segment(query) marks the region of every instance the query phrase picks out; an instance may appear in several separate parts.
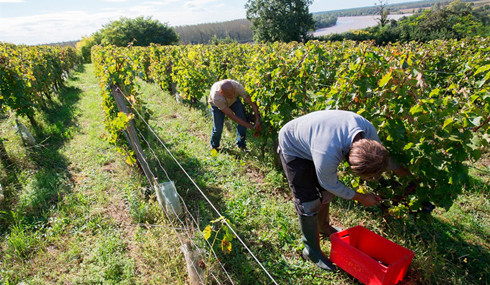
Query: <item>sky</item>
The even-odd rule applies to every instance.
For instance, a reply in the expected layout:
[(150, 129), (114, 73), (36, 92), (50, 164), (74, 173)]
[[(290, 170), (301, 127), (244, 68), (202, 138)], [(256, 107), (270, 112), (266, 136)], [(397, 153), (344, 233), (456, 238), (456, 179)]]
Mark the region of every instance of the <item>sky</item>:
[[(51, 0), (0, 0), (0, 42), (8, 42), (16, 44), (26, 44), (30, 45), (79, 40), (83, 37), (89, 36), (98, 30), (104, 25), (121, 17), (134, 18), (141, 16), (150, 17), (172, 27), (176, 26), (218, 22), (246, 18), (245, 4), (248, 0), (110, 0), (103, 0), (99, 1), (91, 0), (63, 0), (59, 1)], [(378, 0), (315, 0), (309, 8), (310, 12), (315, 12), (373, 6), (380, 2)], [(408, 0), (388, 0), (388, 4), (393, 4), (414, 1)]]

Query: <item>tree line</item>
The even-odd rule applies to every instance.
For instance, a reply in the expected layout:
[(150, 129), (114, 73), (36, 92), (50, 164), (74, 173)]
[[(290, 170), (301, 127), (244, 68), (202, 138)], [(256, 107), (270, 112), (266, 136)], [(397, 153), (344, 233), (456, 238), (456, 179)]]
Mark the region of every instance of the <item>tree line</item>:
[[(205, 44), (259, 42), (289, 42), (293, 41), (304, 42), (314, 39), (326, 41), (335, 41), (350, 40), (361, 41), (372, 40), (379, 44), (385, 44), (392, 42), (420, 41), (424, 42), (436, 39), (461, 39), (468, 36), (481, 36), (485, 37), (490, 35), (490, 5), (476, 7), (471, 0), (457, 0), (449, 3), (449, 0), (436, 1), (426, 1), (394, 5), (388, 5), (388, 0), (380, 0), (376, 6), (359, 9), (349, 9), (349, 15), (357, 15), (378, 14), (380, 25), (362, 30), (313, 38), (311, 31), (317, 29), (336, 25), (337, 17), (347, 15), (345, 11), (335, 11), (311, 14), (308, 7), (312, 4), (312, 0), (248, 0), (245, 6), (247, 13), (247, 19), (241, 19), (227, 22), (171, 27), (149, 17), (139, 17), (135, 19), (121, 18), (105, 25), (98, 31), (77, 43), (77, 48), (86, 62), (90, 62), (90, 51), (92, 46), (97, 45), (134, 46), (192, 44)], [(416, 8), (420, 8), (412, 17), (405, 17), (398, 21), (388, 19), (389, 14), (402, 9)], [(434, 5), (429, 9), (421, 9), (429, 4)]]
[(332, 34), (320, 37), (317, 39), (328, 41), (341, 41), (345, 40), (366, 41), (374, 41), (378, 44), (383, 44), (398, 42), (407, 42), (411, 41), (426, 42), (439, 39), (460, 39), (479, 36), (486, 37), (490, 36), (490, 5), (487, 5), (475, 8), (473, 4), (458, 0), (452, 2), (447, 6), (437, 3), (429, 9), (423, 10), (409, 17), (404, 17), (397, 21), (393, 20), (388, 20), (383, 24), (358, 31), (351, 31), (339, 34)]
[(180, 43), (185, 44), (203, 44), (233, 41), (240, 43), (244, 43), (252, 41), (253, 37), (253, 33), (251, 27), (251, 22), (246, 19), (240, 19), (236, 20), (214, 23), (210, 23), (191, 25), (178, 26), (174, 28), (175, 32), (179, 35)]

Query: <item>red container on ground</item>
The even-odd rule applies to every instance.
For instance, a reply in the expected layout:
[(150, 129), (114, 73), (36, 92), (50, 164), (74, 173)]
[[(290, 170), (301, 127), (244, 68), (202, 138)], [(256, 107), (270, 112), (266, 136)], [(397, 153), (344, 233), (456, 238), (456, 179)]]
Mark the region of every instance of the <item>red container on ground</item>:
[(395, 284), (402, 280), (406, 273), (414, 255), (412, 251), (376, 234), (361, 226), (357, 226), (352, 228), (335, 233), (331, 235), (331, 245), (330, 260), (338, 266), (356, 278), (363, 283), (372, 285), (376, 284), (389, 285)]

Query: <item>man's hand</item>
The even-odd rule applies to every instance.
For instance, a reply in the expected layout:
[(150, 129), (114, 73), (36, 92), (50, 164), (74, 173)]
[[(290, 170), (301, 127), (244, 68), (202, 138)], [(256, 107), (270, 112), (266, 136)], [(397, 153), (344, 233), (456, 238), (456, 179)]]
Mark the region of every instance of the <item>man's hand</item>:
[(365, 206), (369, 207), (370, 206), (374, 206), (378, 204), (381, 200), (382, 199), (378, 196), (371, 193), (364, 194), (356, 192), (353, 198), (351, 199), (358, 201)]

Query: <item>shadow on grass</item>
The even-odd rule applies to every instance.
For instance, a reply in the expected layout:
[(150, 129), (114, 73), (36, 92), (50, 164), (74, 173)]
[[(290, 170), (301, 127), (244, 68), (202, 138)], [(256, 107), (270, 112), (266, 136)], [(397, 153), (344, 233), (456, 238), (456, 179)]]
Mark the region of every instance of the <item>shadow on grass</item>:
[[(488, 238), (480, 227), (472, 226), (468, 228), (461, 224), (456, 224), (448, 223), (442, 220), (434, 218), (430, 220), (426, 227), (421, 227), (425, 238), (434, 240), (433, 246), (437, 249), (437, 254), (443, 256), (448, 264), (443, 264), (447, 267), (453, 267), (449, 270), (462, 273), (455, 276), (456, 278), (465, 280), (466, 284), (489, 284), (490, 280), (490, 270), (488, 266), (490, 263), (490, 254), (489, 249), (484, 246), (473, 243), (468, 238), (468, 232), (478, 235), (481, 239), (486, 241), (488, 246)], [(439, 267), (444, 269), (444, 266)]]
[[(3, 185), (4, 188), (7, 185), (19, 185), (19, 181), (17, 176), (18, 174), (18, 169), (16, 166), (14, 161), (12, 161), (7, 152), (3, 142), (4, 140), (0, 138), (0, 162), (5, 170), (6, 174), (5, 181), (0, 181), (2, 182), (0, 185)], [(0, 210), (1, 208), (1, 203), (0, 205)]]
[[(56, 99), (51, 102), (49, 108), (39, 115), (44, 123), (33, 132), (39, 144), (32, 147), (27, 147), (27, 159), (31, 160), (32, 169), (20, 169), (20, 166), (11, 163), (8, 170), (12, 178), (6, 188), (10, 189), (5, 195), (4, 203), (0, 204), (0, 233), (6, 232), (13, 223), (22, 221), (28, 228), (47, 221), (47, 214), (72, 187), (72, 181), (68, 167), (68, 160), (60, 154), (60, 150), (72, 137), (76, 127), (75, 105), (80, 99), (81, 90), (71, 87), (62, 87), (57, 93)], [(23, 174), (29, 181), (25, 184), (27, 189), (17, 189), (19, 185), (17, 176)], [(70, 80), (79, 80), (75, 75), (70, 75)], [(84, 67), (80, 66), (76, 71), (83, 71)], [(2, 163), (7, 162), (2, 158)]]
[[(176, 145), (171, 143), (165, 144), (176, 159), (194, 181), (196, 185), (193, 184), (184, 172), (152, 134), (151, 136), (145, 138), (148, 143), (140, 139), (150, 168), (160, 182), (168, 181), (167, 175), (175, 184), (177, 191), (184, 201), (188, 212), (186, 216), (189, 227), (197, 231), (194, 221), (198, 223), (201, 231), (208, 225), (212, 225), (211, 221), (218, 219), (219, 217), (215, 210), (198, 190), (196, 186), (203, 192), (215, 208), (229, 219), (234, 228), (247, 245), (258, 256), (259, 260), (265, 260), (274, 250), (273, 245), (266, 242), (255, 243), (260, 238), (254, 235), (247, 226), (236, 225), (225, 207), (227, 203), (223, 196), (225, 192), (221, 188), (208, 186), (206, 180), (207, 170), (200, 159), (190, 156), (184, 151), (171, 151)], [(215, 240), (213, 249), (226, 270), (234, 280), (244, 284), (268, 284), (270, 280), (242, 244), (236, 238), (232, 242), (232, 251), (228, 255), (223, 252), (221, 246), (221, 240), (224, 236), (224, 229), (222, 229)], [(223, 280), (228, 280), (221, 267), (217, 267), (213, 273)], [(209, 256), (209, 248), (201, 239), (202, 246)], [(147, 148), (150, 143), (152, 151)], [(244, 232), (248, 238), (244, 240)], [(226, 281), (222, 284), (232, 284)], [(205, 263), (208, 256), (204, 256)], [(158, 159), (153, 156), (153, 151)], [(216, 225), (216, 230), (220, 227)]]

